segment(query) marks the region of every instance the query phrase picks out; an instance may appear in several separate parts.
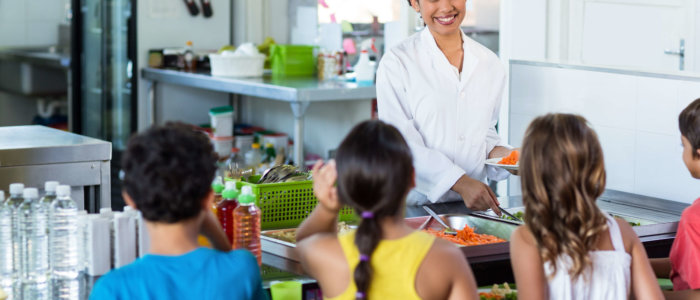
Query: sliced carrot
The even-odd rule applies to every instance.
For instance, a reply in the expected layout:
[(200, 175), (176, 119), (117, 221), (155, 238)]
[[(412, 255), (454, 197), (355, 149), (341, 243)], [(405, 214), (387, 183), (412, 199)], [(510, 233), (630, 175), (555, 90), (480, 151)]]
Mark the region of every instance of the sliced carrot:
[(427, 232), (434, 235), (454, 243), (467, 246), (481, 245), (486, 244), (505, 242), (504, 240), (492, 235), (475, 233), (473, 229), (466, 225), (462, 230), (458, 230), (456, 236), (446, 234), (442, 231), (438, 231), (431, 228), (426, 229)]
[(507, 156), (501, 159), (498, 163), (498, 164), (513, 165), (517, 164), (519, 160), (519, 151), (515, 150), (514, 150)]

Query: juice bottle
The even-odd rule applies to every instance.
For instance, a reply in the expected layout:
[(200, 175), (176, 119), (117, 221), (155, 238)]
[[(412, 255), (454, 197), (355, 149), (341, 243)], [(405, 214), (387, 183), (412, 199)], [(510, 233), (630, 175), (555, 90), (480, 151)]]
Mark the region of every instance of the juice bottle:
[(233, 181), (229, 181), (225, 183), (225, 188), (223, 191), (223, 200), (218, 204), (217, 209), (217, 215), (218, 219), (222, 226), (225, 233), (228, 238), (230, 243), (233, 245), (234, 237), (234, 211), (238, 205), (236, 199), (239, 193), (235, 186), (236, 183)]
[[(217, 214), (217, 205), (222, 199), (222, 192), (224, 188), (223, 180), (221, 176), (216, 176), (212, 183), (212, 187), (214, 194), (214, 198), (213, 203), (211, 209), (215, 216)], [(198, 235), (198, 242), (200, 246), (211, 247), (211, 245), (206, 237), (202, 235)]]
[(235, 229), (233, 248), (236, 249), (246, 249), (250, 251), (256, 256), (259, 265), (261, 265), (261, 244), (260, 240), (261, 220), (261, 211), (255, 204), (255, 197), (250, 186), (242, 186), (241, 193), (238, 198), (239, 205), (234, 211), (234, 231)]
[(216, 216), (217, 212), (217, 208), (218, 204), (222, 201), (223, 197), (222, 198), (222, 193), (225, 187), (223, 180), (221, 176), (216, 176), (215, 179), (212, 184), (212, 188), (214, 193), (214, 198), (212, 207), (212, 211)]

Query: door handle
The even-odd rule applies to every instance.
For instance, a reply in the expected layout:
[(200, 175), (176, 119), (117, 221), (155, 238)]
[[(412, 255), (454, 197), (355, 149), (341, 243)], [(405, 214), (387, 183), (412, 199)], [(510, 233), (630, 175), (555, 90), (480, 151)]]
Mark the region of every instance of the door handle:
[(685, 39), (681, 39), (680, 42), (680, 46), (678, 50), (665, 49), (663, 54), (670, 55), (678, 55), (680, 60), (679, 65), (679, 70), (684, 70), (684, 66), (685, 48)]

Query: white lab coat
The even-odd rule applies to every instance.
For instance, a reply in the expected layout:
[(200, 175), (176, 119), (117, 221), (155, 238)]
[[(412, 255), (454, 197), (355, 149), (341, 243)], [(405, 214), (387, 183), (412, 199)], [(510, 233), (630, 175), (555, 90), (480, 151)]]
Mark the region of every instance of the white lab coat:
[(507, 172), (484, 164), (489, 152), (496, 146), (508, 146), (502, 142), (495, 129), (498, 118), (502, 94), (506, 81), (504, 68), (495, 54), (462, 33), (464, 54), (463, 64), (461, 73), (450, 63), (438, 47), (429, 29), (425, 28), (420, 32), (414, 34), (387, 52), (380, 62), (377, 74), (377, 94), (379, 119), (397, 127), (408, 143), (413, 153), (416, 173), (416, 187), (409, 195), (407, 203), (411, 205), (459, 200), (461, 197), (450, 189), (463, 174), (484, 182), (487, 176), (493, 180), (501, 180), (509, 176)]

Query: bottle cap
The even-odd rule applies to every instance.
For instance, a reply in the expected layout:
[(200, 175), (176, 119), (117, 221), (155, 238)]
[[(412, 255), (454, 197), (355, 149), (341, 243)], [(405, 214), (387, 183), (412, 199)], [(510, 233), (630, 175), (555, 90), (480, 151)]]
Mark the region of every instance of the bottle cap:
[(252, 149), (258, 149), (260, 148), (260, 144), (258, 143), (254, 143), (251, 145)]
[(59, 185), (55, 188), (56, 190), (57, 197), (69, 197), (71, 193), (71, 187), (68, 185)]
[(252, 187), (250, 186), (243, 186), (241, 190), (241, 193), (238, 198), (239, 203), (244, 203), (246, 204), (255, 202), (255, 196), (252, 191)]
[(212, 184), (212, 188), (215, 194), (221, 194), (224, 189), (224, 187), (223, 180), (221, 176), (216, 176)]
[(226, 181), (226, 186), (222, 194), (223, 198), (226, 199), (234, 199), (238, 197), (239, 193), (238, 189), (236, 189), (236, 182), (234, 181)]
[(38, 198), (38, 189), (36, 188), (25, 188), (23, 191), (23, 198), (27, 199), (28, 198)]
[(44, 188), (46, 192), (54, 192), (56, 191), (56, 187), (60, 184), (59, 183), (58, 181), (47, 181), (46, 183), (45, 181), (45, 186)]
[(193, 45), (192, 41), (187, 41), (186, 44), (188, 46), (192, 46)]
[(22, 194), (22, 193), (24, 189), (24, 184), (20, 183), (11, 183), (9, 187), (11, 196), (12, 195), (15, 194)]

